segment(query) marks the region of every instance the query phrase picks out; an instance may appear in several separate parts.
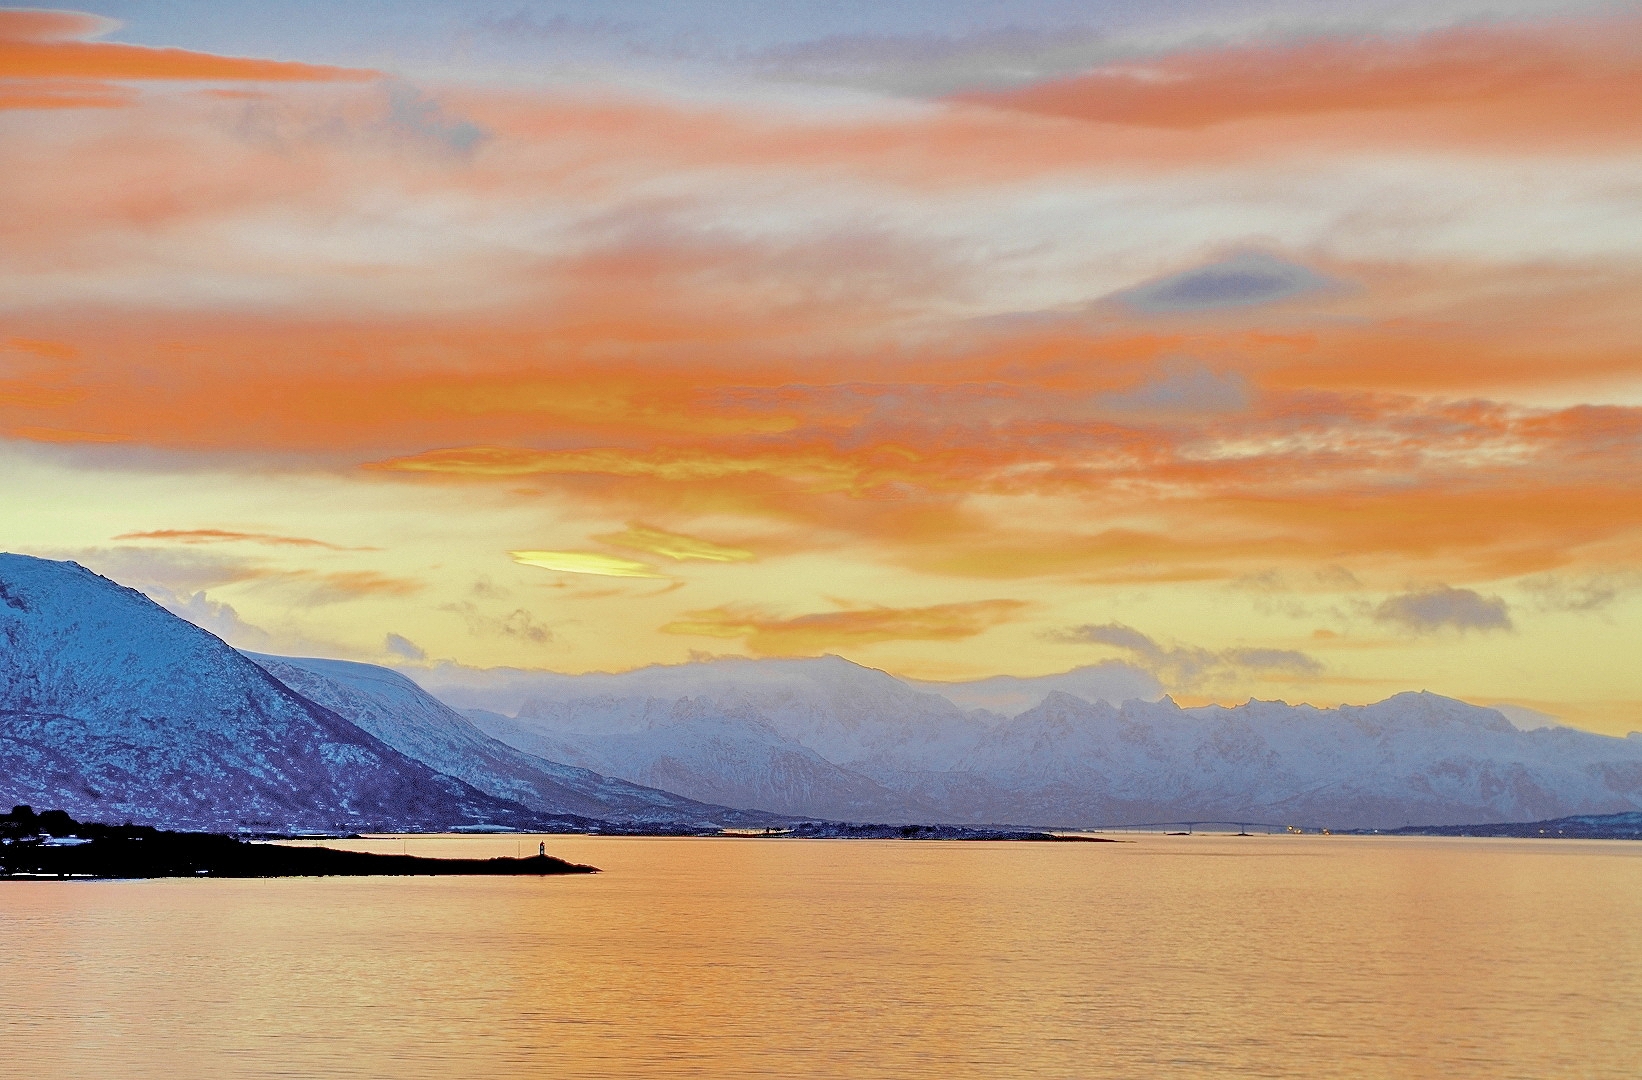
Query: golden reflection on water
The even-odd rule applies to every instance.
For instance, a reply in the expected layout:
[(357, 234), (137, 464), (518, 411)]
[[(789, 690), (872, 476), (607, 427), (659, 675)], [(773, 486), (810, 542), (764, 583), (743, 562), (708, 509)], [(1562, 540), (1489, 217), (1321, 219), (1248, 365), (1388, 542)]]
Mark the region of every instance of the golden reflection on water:
[(605, 869), (595, 877), (0, 883), (0, 1075), (188, 1080), (195, 1077), (736, 1077), (943, 1078), (1326, 1077), (1635, 1078), (1642, 1068), (1642, 843), (1205, 835), (1137, 838), (1125, 845), (494, 836), (354, 841), (359, 850), (482, 856), (548, 852)]

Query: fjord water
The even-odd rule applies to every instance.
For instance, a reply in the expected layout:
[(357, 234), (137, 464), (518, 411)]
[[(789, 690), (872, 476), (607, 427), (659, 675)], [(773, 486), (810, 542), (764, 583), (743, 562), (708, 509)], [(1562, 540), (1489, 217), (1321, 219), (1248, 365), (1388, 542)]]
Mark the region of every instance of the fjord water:
[[(1139, 835), (1123, 845), (545, 837), (550, 853), (605, 868), (597, 877), (0, 883), (0, 1074), (72, 1078), (317, 1077), (833, 1077), (842, 1078), (1067, 1077), (1634, 1077), (1642, 1057), (1642, 842)], [(535, 850), (537, 838), (498, 837), (359, 841), (352, 848), (429, 855), (506, 855)]]

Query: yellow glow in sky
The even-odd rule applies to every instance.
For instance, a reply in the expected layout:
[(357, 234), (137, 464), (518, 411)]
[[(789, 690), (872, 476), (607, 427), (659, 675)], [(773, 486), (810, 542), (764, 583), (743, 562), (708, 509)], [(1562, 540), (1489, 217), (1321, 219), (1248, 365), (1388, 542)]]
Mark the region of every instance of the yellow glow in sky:
[(617, 557), (595, 553), (566, 551), (527, 551), (510, 551), (511, 557), (518, 563), (566, 573), (623, 578), (654, 578), (660, 576), (647, 564)]

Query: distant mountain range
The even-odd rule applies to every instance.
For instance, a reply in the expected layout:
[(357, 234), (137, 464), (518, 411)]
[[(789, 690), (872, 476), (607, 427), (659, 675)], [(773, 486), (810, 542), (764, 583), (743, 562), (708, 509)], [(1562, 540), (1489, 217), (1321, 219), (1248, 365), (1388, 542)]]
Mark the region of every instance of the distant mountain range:
[(680, 824), (703, 827), (762, 827), (781, 823), (778, 816), (707, 804), (526, 753), (486, 735), (465, 718), (398, 672), (372, 665), (328, 659), (281, 657), (244, 653), (289, 688), (331, 710), (399, 752), (490, 795), (542, 813), (646, 824)]
[(835, 657), (801, 660), (725, 660), (578, 676), (539, 672), (406, 669), (427, 686), (375, 665), (241, 653), (134, 592), (73, 564), (0, 554), (0, 803), (66, 810), (76, 818), (190, 829), (286, 832), (500, 827), (688, 831), (791, 825), (796, 820), (1078, 828), (1165, 821), (1224, 820), (1383, 830), (1429, 822), (1499, 823), (1642, 811), (1642, 736), (1618, 739), (1560, 727), (1518, 731), (1500, 713), (1427, 693), (1400, 694), (1374, 705), (1322, 709), (1272, 702), (1180, 709), (1145, 674), (1123, 664), (1098, 665), (1042, 679), (1000, 678), (965, 684), (915, 683)]
[[(725, 660), (584, 676), (510, 674), (505, 693), (522, 703), (512, 716), (474, 707), (467, 714), (481, 730), (524, 750), (699, 798), (794, 815), (897, 822), (1009, 823), (1036, 827), (1083, 828), (1154, 821), (1219, 819), (1381, 829), (1428, 821), (1498, 822), (1642, 809), (1642, 736), (1621, 739), (1565, 728), (1520, 731), (1498, 712), (1428, 693), (1403, 693), (1372, 705), (1324, 709), (1273, 702), (1181, 709), (1171, 700), (1090, 700), (1061, 689), (1076, 679), (1090, 696), (1134, 676), (1120, 664), (1049, 677), (966, 684), (911, 683), (834, 657), (807, 660)], [(459, 704), (485, 699), (481, 686), (448, 685), (440, 691)], [(1022, 709), (1008, 714), (963, 706), (1003, 694)]]

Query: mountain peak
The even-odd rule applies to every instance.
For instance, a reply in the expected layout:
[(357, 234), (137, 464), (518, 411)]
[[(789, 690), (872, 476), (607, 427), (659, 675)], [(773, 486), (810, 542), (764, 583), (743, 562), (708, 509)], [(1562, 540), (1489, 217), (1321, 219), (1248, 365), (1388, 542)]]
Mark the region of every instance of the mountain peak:
[(61, 808), (83, 820), (128, 820), (170, 827), (267, 830), (438, 827), (527, 818), (522, 806), (490, 797), (405, 757), (335, 714), (287, 687), (209, 633), (172, 615), (145, 597), (73, 563), (0, 554), (0, 585), (7, 598), (0, 609), (0, 800)]

